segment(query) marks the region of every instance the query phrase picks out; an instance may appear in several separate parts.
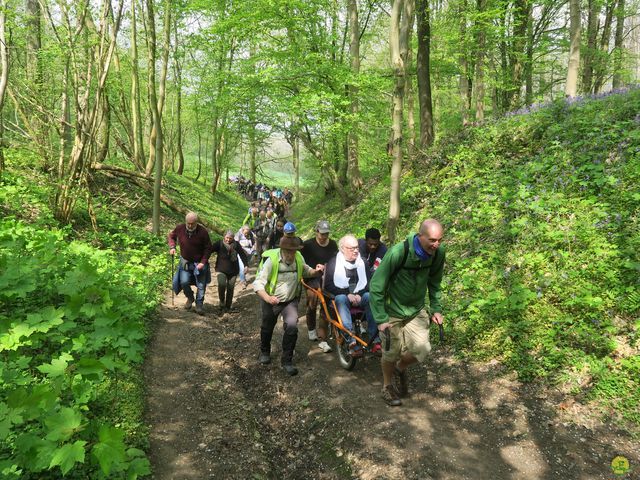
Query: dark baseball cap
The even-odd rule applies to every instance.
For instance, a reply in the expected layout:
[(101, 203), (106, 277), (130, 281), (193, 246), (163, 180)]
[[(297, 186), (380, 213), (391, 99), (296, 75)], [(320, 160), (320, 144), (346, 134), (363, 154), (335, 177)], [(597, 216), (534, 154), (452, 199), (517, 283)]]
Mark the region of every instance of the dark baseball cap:
[(328, 221), (324, 220), (319, 220), (316, 224), (315, 230), (320, 233), (329, 233), (330, 231), (330, 226)]

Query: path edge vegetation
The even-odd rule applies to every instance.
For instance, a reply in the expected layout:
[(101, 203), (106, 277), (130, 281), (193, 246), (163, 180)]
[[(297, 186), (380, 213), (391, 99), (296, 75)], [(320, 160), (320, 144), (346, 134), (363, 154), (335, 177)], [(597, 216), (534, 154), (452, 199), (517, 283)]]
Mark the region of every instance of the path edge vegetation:
[[(89, 203), (77, 202), (70, 224), (62, 227), (54, 217), (51, 200), (54, 190), (46, 173), (40, 170), (37, 156), (21, 149), (7, 152), (7, 168), (0, 177), (0, 346), (2, 386), (0, 390), (0, 478), (32, 479), (139, 478), (149, 475), (152, 470), (145, 452), (148, 448), (148, 427), (144, 422), (145, 392), (142, 364), (157, 312), (169, 284), (171, 268), (164, 235), (183, 219), (183, 212), (190, 208), (199, 211), (204, 222), (213, 227), (212, 238), (245, 212), (245, 205), (234, 192), (221, 191), (212, 196), (206, 187), (170, 173), (163, 180), (175, 203), (175, 209), (161, 209), (162, 235), (152, 235), (149, 220), (150, 193), (134, 184), (104, 174), (94, 179)], [(194, 193), (198, 201), (186, 201)]]

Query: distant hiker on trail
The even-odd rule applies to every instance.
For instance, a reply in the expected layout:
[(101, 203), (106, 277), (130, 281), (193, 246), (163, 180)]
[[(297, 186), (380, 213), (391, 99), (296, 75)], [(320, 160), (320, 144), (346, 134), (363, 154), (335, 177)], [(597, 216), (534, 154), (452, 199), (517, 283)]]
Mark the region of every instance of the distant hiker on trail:
[(272, 233), (269, 243), (268, 248), (271, 249), (276, 248), (279, 244), (280, 240), (284, 235), (284, 227), (285, 223), (287, 223), (285, 218), (278, 218), (275, 224), (275, 228)]
[[(303, 244), (302, 255), (306, 263), (315, 267), (324, 266), (338, 251), (338, 247), (335, 241), (329, 238), (330, 230), (329, 222), (325, 220), (319, 220), (316, 224), (314, 237), (305, 241)], [(331, 348), (326, 341), (327, 323), (328, 323), (322, 310), (320, 314), (320, 319), (316, 330), (316, 312), (318, 304), (318, 298), (312, 291), (307, 289), (307, 305), (306, 320), (308, 331), (308, 338), (313, 341), (319, 340), (318, 347), (326, 353), (330, 352)], [(308, 283), (311, 288), (319, 288), (321, 284), (321, 279), (311, 279)]]
[(254, 206), (250, 207), (248, 212), (243, 221), (243, 225), (249, 225), (251, 229), (252, 227), (253, 229), (255, 223), (259, 217), (259, 210), (257, 206)]
[[(369, 342), (373, 343), (371, 350), (374, 353), (379, 353), (381, 349), (379, 341), (375, 342), (377, 331), (377, 327), (372, 317), (369, 307), (369, 285), (370, 275), (367, 267), (359, 254), (358, 240), (352, 235), (345, 235), (338, 241), (339, 251), (325, 266), (324, 281), (324, 289), (334, 295), (337, 308), (345, 328), (353, 332), (353, 326), (351, 309), (357, 307), (364, 310), (366, 319)], [(362, 348), (355, 339), (345, 335), (350, 355), (355, 358), (363, 356)]]
[(387, 251), (387, 248), (385, 244), (380, 241), (381, 235), (379, 230), (375, 228), (368, 228), (365, 233), (365, 238), (358, 240), (360, 255), (369, 269), (371, 276), (375, 272), (381, 261)]
[(255, 240), (255, 246), (257, 257), (260, 258), (262, 254), (267, 248), (269, 236), (270, 236), (272, 223), (267, 217), (265, 210), (260, 210), (258, 219), (254, 223), (252, 230)]
[(307, 265), (299, 252), (302, 247), (298, 239), (285, 236), (281, 239), (278, 249), (267, 250), (263, 255), (264, 261), (253, 284), (253, 289), (260, 298), (259, 303), (262, 321), (261, 326), (261, 338), (259, 362), (264, 365), (270, 364), (271, 341), (273, 332), (278, 316), (282, 315), (284, 322), (284, 333), (282, 343), (281, 365), (286, 373), (291, 376), (295, 375), (299, 372), (293, 364), (293, 356), (298, 334), (298, 304), (301, 292), (300, 278), (322, 275), (323, 267), (314, 269)]
[[(443, 227), (437, 220), (429, 219), (422, 222), (418, 233), (409, 235), (405, 241), (390, 248), (377, 269), (370, 283), (370, 308), (381, 332), (389, 331), (390, 337), (390, 349), (384, 350), (381, 362), (383, 377), (382, 397), (390, 407), (402, 405), (401, 397), (408, 395), (408, 377), (406, 369), (411, 365), (425, 360), (431, 349), (429, 338), (430, 321), (441, 325), (443, 321), (440, 300), (442, 279), (445, 260), (445, 251), (442, 245)], [(429, 311), (425, 305), (425, 296), (428, 291), (429, 298)]]
[(219, 303), (219, 313), (221, 314), (231, 310), (234, 293), (234, 289), (237, 277), (240, 272), (240, 264), (242, 263), (243, 274), (246, 274), (248, 262), (248, 258), (243, 248), (234, 238), (234, 234), (232, 230), (227, 230), (222, 240), (219, 240), (213, 244), (212, 251), (217, 254), (215, 265), (215, 269), (217, 276)]
[(209, 234), (205, 227), (199, 224), (197, 214), (193, 212), (188, 212), (185, 218), (185, 223), (177, 225), (168, 235), (169, 253), (173, 256), (176, 252), (176, 243), (180, 248), (180, 258), (179, 265), (173, 280), (173, 289), (178, 294), (181, 288), (187, 298), (185, 309), (190, 310), (194, 302), (194, 295), (190, 285), (196, 285), (197, 289), (195, 311), (200, 315), (204, 315), (203, 303), (207, 284), (211, 282), (211, 274), (208, 261), (212, 251), (212, 246)]

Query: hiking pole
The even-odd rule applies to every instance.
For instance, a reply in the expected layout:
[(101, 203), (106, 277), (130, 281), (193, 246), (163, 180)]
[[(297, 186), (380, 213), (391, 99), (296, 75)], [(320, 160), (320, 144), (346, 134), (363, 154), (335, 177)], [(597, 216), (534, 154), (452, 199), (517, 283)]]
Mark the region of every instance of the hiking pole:
[(438, 324), (439, 330), (439, 337), (440, 343), (443, 343), (444, 341), (444, 331), (443, 324)]
[(171, 254), (171, 278), (170, 282), (171, 282), (172, 302), (172, 307), (174, 306), (174, 302), (175, 292), (173, 286), (173, 280), (175, 268), (175, 254)]

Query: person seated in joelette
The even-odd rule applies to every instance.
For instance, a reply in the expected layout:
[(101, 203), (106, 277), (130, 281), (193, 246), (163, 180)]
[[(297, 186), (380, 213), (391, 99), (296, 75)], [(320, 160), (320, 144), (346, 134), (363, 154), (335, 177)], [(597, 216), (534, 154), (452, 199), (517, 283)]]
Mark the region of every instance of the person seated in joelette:
[[(372, 318), (369, 306), (369, 295), (368, 288), (370, 277), (368, 269), (359, 254), (357, 238), (352, 235), (345, 235), (338, 242), (339, 252), (326, 264), (324, 278), (324, 289), (334, 295), (337, 308), (345, 328), (352, 331), (353, 325), (350, 309), (355, 306), (364, 309), (368, 327), (369, 341), (373, 340), (378, 329)], [(354, 357), (362, 356), (362, 349), (355, 339), (347, 336), (346, 340), (349, 344), (349, 352)], [(378, 342), (377, 350), (381, 349)]]

